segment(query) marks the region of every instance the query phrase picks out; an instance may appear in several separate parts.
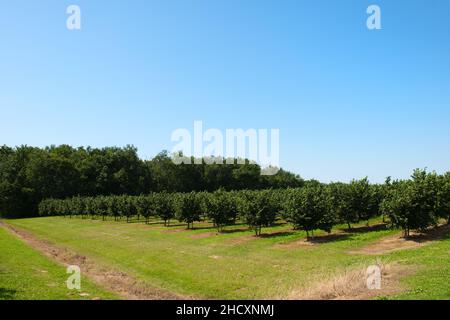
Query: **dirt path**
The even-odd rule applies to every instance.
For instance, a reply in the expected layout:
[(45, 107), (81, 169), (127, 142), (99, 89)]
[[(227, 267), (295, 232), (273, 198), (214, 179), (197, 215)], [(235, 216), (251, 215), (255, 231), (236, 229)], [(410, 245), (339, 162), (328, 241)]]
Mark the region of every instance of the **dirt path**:
[(163, 289), (152, 287), (137, 280), (131, 276), (107, 266), (101, 265), (86, 257), (78, 254), (67, 249), (59, 247), (48, 241), (37, 238), (36, 236), (26, 231), (18, 229), (4, 222), (0, 221), (0, 225), (13, 234), (22, 239), (32, 247), (58, 263), (66, 266), (71, 265), (76, 265), (80, 267), (82, 274), (100, 286), (117, 294), (124, 299), (129, 300), (169, 300), (192, 299), (192, 297), (182, 296)]

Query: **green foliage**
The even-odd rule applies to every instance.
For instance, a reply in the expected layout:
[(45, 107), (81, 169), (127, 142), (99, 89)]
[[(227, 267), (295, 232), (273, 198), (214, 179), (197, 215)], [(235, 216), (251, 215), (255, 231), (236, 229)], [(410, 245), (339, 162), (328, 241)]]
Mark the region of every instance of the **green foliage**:
[(293, 224), (294, 228), (305, 230), (308, 235), (315, 230), (330, 232), (334, 225), (340, 223), (347, 223), (350, 229), (351, 224), (366, 221), (380, 214), (388, 218), (391, 225), (405, 230), (405, 235), (409, 235), (410, 230), (424, 230), (438, 223), (439, 218), (450, 220), (450, 173), (441, 176), (434, 173), (428, 173), (424, 170), (415, 170), (411, 180), (391, 182), (389, 178), (384, 185), (371, 185), (367, 179), (353, 180), (350, 184), (338, 183), (324, 184), (314, 181), (307, 182), (302, 188), (228, 191), (221, 189), (214, 192), (198, 192), (178, 193), (160, 192), (137, 196), (123, 195), (119, 196), (73, 197), (65, 200), (57, 199), (46, 199), (39, 203), (39, 215), (44, 216), (60, 215), (71, 218), (76, 216), (97, 218), (101, 216), (104, 221), (108, 216), (118, 220), (125, 216), (127, 223), (133, 216), (144, 217), (147, 224), (152, 216), (163, 220), (166, 227), (174, 217), (192, 228), (194, 222), (210, 219), (220, 233), (225, 226), (233, 224), (239, 219), (246, 222), (256, 235), (260, 235), (263, 227), (272, 225), (277, 219), (282, 218)]
[(217, 228), (219, 232), (222, 231), (223, 227), (226, 225), (232, 224), (237, 218), (237, 206), (236, 199), (233, 193), (220, 190), (206, 196), (203, 194), (205, 206), (204, 210), (206, 211), (208, 218), (212, 220), (214, 224)]
[(341, 223), (346, 223), (350, 230), (352, 224), (358, 223), (361, 221), (369, 221), (369, 219), (378, 215), (380, 203), (383, 199), (382, 186), (370, 184), (367, 178), (360, 180), (352, 180), (350, 184), (338, 183), (332, 183), (328, 186), (330, 194), (330, 205), (335, 215)]
[(164, 220), (165, 225), (167, 226), (170, 224), (170, 220), (174, 218), (175, 218), (175, 212), (174, 197), (173, 197), (169, 194), (165, 192), (163, 192), (154, 195), (155, 205), (155, 211), (158, 217), (159, 217)]
[(437, 208), (437, 212), (438, 216), (442, 218), (447, 219), (449, 225), (450, 223), (450, 172), (447, 172), (447, 173), (439, 177), (438, 176), (439, 182), (439, 191), (437, 195), (437, 202), (438, 200)]
[(142, 195), (136, 198), (135, 201), (136, 212), (138, 216), (138, 221), (140, 217), (141, 216), (145, 217), (147, 224), (149, 221), (150, 217), (155, 216), (156, 216), (155, 206), (155, 199), (154, 194), (151, 194), (147, 196)]
[(415, 230), (424, 231), (429, 227), (437, 224), (439, 215), (439, 196), (440, 192), (439, 179), (436, 173), (428, 173), (424, 170), (414, 170), (411, 180), (405, 181), (396, 181), (390, 185), (388, 193), (383, 201), (382, 206), (383, 213), (389, 217), (392, 224), (397, 227), (401, 227), (404, 231), (405, 236), (409, 236), (411, 230)]
[(188, 228), (193, 228), (193, 223), (196, 221), (200, 221), (201, 205), (200, 199), (195, 192), (192, 192), (184, 194), (180, 193), (174, 196), (175, 206), (175, 215), (178, 220), (184, 222), (188, 224)]
[(251, 229), (254, 230), (257, 236), (261, 235), (262, 226), (270, 226), (275, 222), (276, 216), (276, 206), (273, 201), (270, 190), (263, 190), (261, 191), (241, 191), (237, 200), (237, 209), (241, 218), (244, 219)]
[(368, 181), (367, 177), (361, 180), (353, 180), (350, 184), (350, 209), (352, 217), (354, 220), (349, 222), (367, 221), (371, 218), (377, 215), (378, 211), (378, 205), (376, 202), (376, 192), (375, 187), (371, 186)]
[(290, 190), (285, 203), (285, 215), (290, 223), (292, 223), (295, 229), (301, 229), (306, 231), (308, 239), (309, 238), (310, 232), (319, 229), (327, 232), (331, 232), (332, 226), (336, 223), (336, 219), (331, 208), (331, 194), (325, 186), (321, 185), (313, 185), (298, 189)]
[(332, 183), (328, 186), (329, 194), (330, 198), (329, 198), (331, 210), (332, 210), (335, 216), (339, 221), (341, 223), (347, 223), (348, 226), (351, 227), (351, 223), (357, 222), (358, 217), (351, 208), (351, 197), (350, 188), (348, 184), (340, 183)]
[[(136, 148), (129, 146), (122, 148), (112, 147), (99, 149), (93, 148), (74, 148), (67, 145), (53, 146), (43, 149), (25, 146), (14, 148), (0, 146), (0, 214), (6, 217), (17, 218), (38, 215), (38, 204), (45, 198), (63, 199), (77, 196), (88, 197), (130, 195), (134, 196), (156, 192), (177, 192), (206, 191), (210, 192), (220, 189), (228, 190), (298, 187), (303, 186), (303, 180), (298, 176), (282, 170), (275, 176), (261, 176), (259, 166), (248, 162), (244, 165), (238, 165), (235, 158), (234, 164), (220, 165), (207, 165), (202, 161), (195, 165), (176, 165), (167, 152), (162, 152), (151, 160), (143, 160), (138, 157)], [(114, 209), (112, 215), (117, 217), (118, 213)]]

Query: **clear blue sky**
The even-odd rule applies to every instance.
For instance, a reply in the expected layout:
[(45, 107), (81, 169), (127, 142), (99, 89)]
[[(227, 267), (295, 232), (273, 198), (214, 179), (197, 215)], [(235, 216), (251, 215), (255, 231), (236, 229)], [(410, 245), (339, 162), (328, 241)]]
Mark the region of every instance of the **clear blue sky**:
[[(373, 181), (383, 181), (387, 175), (400, 178), (408, 177), (414, 168), (423, 167), (442, 172), (450, 169), (450, 0), (381, 1), (377, 0), (313, 1), (205, 0), (161, 1), (0, 0), (0, 144), (41, 146), (59, 144), (102, 146), (134, 144), (142, 157), (150, 158), (163, 149), (172, 149), (171, 132), (178, 128), (192, 128), (194, 120), (202, 120), (207, 128), (280, 128), (280, 158), (282, 166), (307, 178), (316, 178), (322, 181), (348, 180), (367, 176)], [(71, 4), (80, 5), (82, 13), (82, 28), (79, 32), (66, 30), (66, 7)], [(366, 7), (377, 3), (382, 9), (382, 31), (369, 31), (366, 27)]]

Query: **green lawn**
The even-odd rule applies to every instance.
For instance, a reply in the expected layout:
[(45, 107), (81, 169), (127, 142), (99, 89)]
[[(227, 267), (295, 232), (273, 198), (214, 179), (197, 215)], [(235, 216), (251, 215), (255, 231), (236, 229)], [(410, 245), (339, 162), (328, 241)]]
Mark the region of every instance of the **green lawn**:
[(407, 277), (401, 281), (411, 289), (392, 298), (397, 299), (450, 299), (450, 235), (447, 235), (445, 240), (442, 240), (435, 244), (412, 250), (399, 251), (391, 254), (391, 258), (401, 261), (407, 261), (421, 267), (415, 275), (410, 277)]
[[(186, 231), (182, 225), (175, 225), (167, 228), (159, 224), (146, 225), (142, 223), (132, 223), (52, 217), (7, 221), (8, 223), (84, 255), (102, 264), (111, 264), (116, 268), (154, 286), (170, 290), (177, 293), (202, 298), (235, 299), (251, 299), (284, 298), (292, 290), (311, 286), (318, 280), (342, 273), (346, 270), (366, 267), (376, 262), (377, 257), (349, 253), (381, 238), (399, 232), (390, 230), (375, 230), (368, 232), (345, 233), (331, 241), (311, 246), (283, 246), (305, 237), (305, 232), (292, 231), (287, 224), (264, 229), (263, 233), (274, 234), (256, 239), (244, 224), (226, 228), (225, 234), (215, 235), (215, 229), (207, 223), (196, 224), (197, 230)], [(450, 269), (450, 237), (425, 247), (381, 255), (382, 263), (397, 262), (417, 266), (419, 272), (402, 280), (407, 290), (399, 296), (389, 298), (414, 299), (450, 299), (449, 283)], [(7, 288), (15, 288), (12, 282)], [(2, 244), (1, 255), (5, 252)]]
[(100, 298), (103, 299), (113, 299), (118, 297), (116, 295), (106, 292), (92, 284), (89, 280), (81, 277), (81, 291), (68, 290), (65, 282), (67, 279), (66, 268), (51, 261), (30, 247), (21, 240), (2, 227), (0, 225), (0, 300), (10, 300), (14, 299), (23, 300), (74, 300)]

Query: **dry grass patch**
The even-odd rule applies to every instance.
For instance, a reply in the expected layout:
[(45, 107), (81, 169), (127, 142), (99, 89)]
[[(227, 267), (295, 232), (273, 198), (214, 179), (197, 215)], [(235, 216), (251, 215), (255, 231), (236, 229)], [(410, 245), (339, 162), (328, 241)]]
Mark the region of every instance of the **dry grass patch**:
[(251, 234), (249, 235), (247, 235), (235, 237), (228, 239), (225, 240), (226, 243), (233, 245), (241, 245), (246, 243), (250, 241), (253, 241), (258, 239), (255, 235)]
[(358, 269), (347, 270), (342, 274), (323, 280), (323, 277), (313, 281), (313, 285), (307, 288), (299, 289), (295, 289), (290, 292), (286, 298), (292, 300), (366, 300), (375, 298), (381, 296), (387, 296), (399, 293), (405, 290), (400, 284), (399, 280), (403, 277), (415, 273), (415, 267), (396, 264), (378, 264), (381, 269), (382, 276), (381, 281), (381, 289), (368, 289), (366, 281), (367, 281), (366, 268), (362, 267)]
[(340, 231), (337, 231), (332, 233), (324, 235), (309, 237), (311, 238), (303, 238), (293, 241), (284, 243), (276, 244), (275, 247), (283, 249), (293, 249), (301, 247), (308, 247), (317, 245), (331, 242), (345, 240), (351, 236)]
[(188, 230), (186, 229), (162, 229), (162, 232), (166, 234), (173, 234), (185, 232)]
[(195, 239), (202, 239), (216, 236), (219, 234), (216, 232), (208, 232), (206, 233), (200, 233), (191, 235), (190, 238)]

